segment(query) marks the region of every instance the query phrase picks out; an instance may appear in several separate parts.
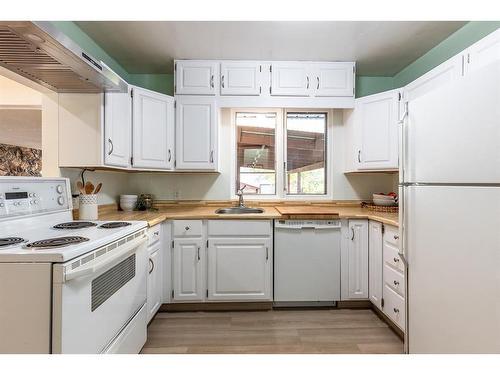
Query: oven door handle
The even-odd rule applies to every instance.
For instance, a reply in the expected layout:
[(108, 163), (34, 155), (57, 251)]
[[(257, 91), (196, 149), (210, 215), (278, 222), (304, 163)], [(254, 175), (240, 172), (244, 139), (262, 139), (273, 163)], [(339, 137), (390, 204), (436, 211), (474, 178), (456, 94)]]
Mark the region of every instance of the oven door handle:
[(79, 267), (74, 270), (69, 270), (64, 273), (64, 282), (66, 282), (81, 277), (87, 276), (98, 272), (103, 269), (115, 264), (129, 256), (131, 254), (135, 252), (138, 247), (146, 243), (148, 237), (144, 235), (127, 243), (126, 243), (115, 249), (108, 255), (104, 255), (90, 262), (84, 267)]

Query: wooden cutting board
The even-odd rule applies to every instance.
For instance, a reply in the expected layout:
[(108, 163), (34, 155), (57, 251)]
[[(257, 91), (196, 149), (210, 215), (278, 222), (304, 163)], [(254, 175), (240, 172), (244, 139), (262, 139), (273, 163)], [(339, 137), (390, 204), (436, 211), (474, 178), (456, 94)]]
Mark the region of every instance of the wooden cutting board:
[(282, 206), (280, 207), (278, 206), (274, 208), (283, 215), (338, 215), (339, 211), (338, 208), (331, 207), (311, 206)]

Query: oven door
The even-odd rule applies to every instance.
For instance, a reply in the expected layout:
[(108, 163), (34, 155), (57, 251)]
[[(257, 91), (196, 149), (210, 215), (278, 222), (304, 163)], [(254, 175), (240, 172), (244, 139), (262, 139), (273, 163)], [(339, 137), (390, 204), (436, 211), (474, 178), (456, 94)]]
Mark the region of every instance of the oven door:
[[(69, 262), (53, 266), (53, 288), (52, 353), (100, 353), (107, 348), (127, 325), (146, 302), (147, 290), (147, 238), (143, 230)], [(146, 321), (144, 321), (144, 331), (146, 326)]]

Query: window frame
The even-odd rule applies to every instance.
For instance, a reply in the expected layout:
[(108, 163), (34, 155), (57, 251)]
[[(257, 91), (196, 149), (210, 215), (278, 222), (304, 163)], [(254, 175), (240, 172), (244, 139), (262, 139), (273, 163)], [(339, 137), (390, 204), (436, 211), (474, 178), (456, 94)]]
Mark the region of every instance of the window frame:
[[(237, 199), (236, 193), (237, 165), (236, 116), (236, 112), (276, 113), (277, 118), (275, 137), (276, 193), (277, 194), (246, 194), (246, 199), (252, 201), (268, 200), (291, 201), (295, 200), (314, 201), (328, 201), (333, 199), (333, 117), (333, 109), (286, 108), (231, 108), (230, 112), (231, 122), (231, 166), (230, 181), (231, 199)], [(326, 142), (325, 149), (326, 155), (325, 159), (326, 169), (326, 174), (325, 178), (326, 186), (326, 194), (288, 194), (285, 190), (285, 182), (286, 170), (285, 161), (287, 157), (286, 150), (286, 118), (288, 112), (293, 113), (323, 113), (327, 115), (325, 136)]]

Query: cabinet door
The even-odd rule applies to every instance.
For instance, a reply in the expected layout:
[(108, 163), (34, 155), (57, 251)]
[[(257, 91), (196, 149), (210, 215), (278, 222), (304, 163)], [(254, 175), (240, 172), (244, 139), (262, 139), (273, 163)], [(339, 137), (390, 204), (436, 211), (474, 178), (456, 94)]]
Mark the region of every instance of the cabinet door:
[(284, 62), (282, 63), (273, 63), (271, 66), (271, 95), (276, 96), (303, 96), (305, 97), (310, 95), (310, 89), (312, 84), (309, 69), (309, 64), (298, 62)]
[(368, 299), (368, 220), (349, 220), (349, 228), (348, 255), (348, 286), (347, 295), (349, 299)]
[(133, 167), (153, 169), (172, 169), (174, 157), (173, 153), (174, 133), (174, 101), (172, 97), (134, 86), (133, 94)]
[(216, 95), (216, 88), (218, 72), (218, 63), (214, 61), (201, 61), (193, 60), (191, 61), (175, 61), (175, 80), (176, 84), (175, 89), (175, 94), (202, 95)]
[(162, 264), (161, 249), (159, 245), (158, 245), (148, 252), (150, 253), (149, 260), (149, 270), (147, 284), (147, 298), (148, 318), (148, 322), (151, 320), (160, 307), (162, 302)]
[(314, 88), (314, 96), (321, 97), (354, 97), (354, 63), (348, 62), (334, 62), (332, 63), (312, 63), (312, 72), (310, 85)]
[(465, 74), (485, 66), (491, 63), (500, 61), (500, 30), (497, 30), (474, 44), (466, 50), (465, 63)]
[(130, 93), (106, 93), (104, 96), (104, 162), (105, 165), (120, 167), (127, 167), (130, 165), (131, 151), (132, 115), (132, 105)]
[(463, 74), (463, 56), (461, 54), (451, 58), (415, 80), (404, 87), (404, 101), (411, 101), (431, 91), (436, 88), (460, 78)]
[(357, 152), (358, 169), (385, 169), (398, 168), (398, 126), (399, 104), (399, 89), (386, 92), (361, 98), (356, 101), (357, 120), (359, 129), (359, 148)]
[(261, 94), (261, 85), (260, 78), (262, 66), (257, 62), (234, 62), (230, 61), (221, 63), (220, 91), (221, 95), (238, 95), (255, 96)]
[(177, 97), (176, 118), (176, 169), (211, 170), (215, 170), (217, 165), (217, 125), (216, 104), (214, 98), (200, 97)]
[(257, 238), (253, 239), (237, 238), (210, 238), (208, 252), (208, 300), (271, 300), (271, 272), (272, 250), (269, 238)]
[(382, 251), (383, 247), (382, 230), (382, 224), (375, 221), (370, 221), (369, 224), (369, 299), (374, 305), (380, 309), (382, 309), (381, 303), (383, 284), (383, 260)]
[(174, 248), (172, 261), (173, 265), (172, 269), (173, 275), (173, 297), (174, 301), (203, 301), (204, 292), (203, 272), (204, 256), (204, 252), (202, 246), (202, 238), (184, 238), (174, 240)]

